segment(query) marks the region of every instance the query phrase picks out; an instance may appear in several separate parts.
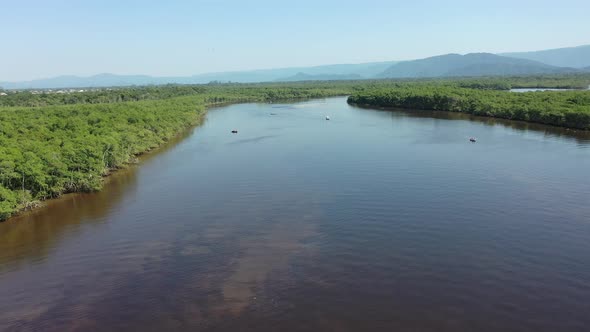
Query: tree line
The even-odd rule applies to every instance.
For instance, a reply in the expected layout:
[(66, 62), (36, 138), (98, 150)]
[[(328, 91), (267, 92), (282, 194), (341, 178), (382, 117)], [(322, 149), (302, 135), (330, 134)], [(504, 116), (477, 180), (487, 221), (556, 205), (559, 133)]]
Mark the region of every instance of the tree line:
[(523, 93), (518, 93), (496, 90), (467, 88), (454, 84), (435, 84), (429, 83), (423, 84), (416, 83), (412, 84), (399, 84), (393, 87), (371, 89), (358, 92), (347, 98), (350, 104), (410, 109), (460, 112), (483, 116), (525, 121), (586, 130), (590, 129), (590, 90), (564, 91), (542, 91)]
[(483, 90), (508, 90), (512, 88), (553, 88), (586, 89), (590, 84), (590, 74), (563, 74), (561, 75), (547, 75), (516, 77), (483, 77), (471, 78), (403, 79), (369, 80), (345, 81), (321, 81), (277, 83), (221, 83), (213, 82), (209, 84), (187, 85), (170, 84), (157, 86), (119, 87), (84, 90), (80, 92), (74, 92), (58, 93), (54, 90), (39, 90), (5, 91), (6, 95), (0, 96), (0, 107), (25, 106), (36, 107), (56, 105), (90, 104), (113, 103), (136, 101), (165, 99), (183, 96), (190, 96), (216, 94), (233, 95), (231, 94), (252, 93), (258, 95), (268, 94), (268, 99), (287, 91), (285, 97), (290, 98), (299, 91), (302, 99), (312, 89), (340, 89), (343, 93), (375, 87), (394, 87), (399, 84), (418, 83), (426, 83), (446, 85), (455, 85), (461, 87)]
[[(157, 91), (159, 99), (146, 98), (135, 89), (125, 89), (121, 91), (95, 94), (96, 100), (102, 100), (105, 95), (109, 102), (99, 103), (90, 103), (86, 100), (81, 103), (38, 107), (20, 106), (0, 108), (0, 220), (6, 219), (18, 211), (34, 207), (41, 200), (57, 197), (65, 193), (99, 190), (102, 185), (103, 177), (113, 170), (133, 162), (137, 155), (157, 147), (179, 133), (199, 122), (205, 113), (206, 107), (221, 103), (228, 103), (300, 98), (316, 98), (347, 94), (350, 90), (318, 84), (313, 86), (299, 85), (291, 87), (262, 86), (207, 88), (198, 93), (186, 93), (185, 88), (146, 88), (146, 91)], [(138, 97), (138, 101), (116, 101)]]
[(455, 111), (566, 126), (590, 130), (590, 92), (578, 91), (515, 94), (504, 91), (514, 86), (577, 87), (590, 83), (590, 75), (580, 76), (554, 76), (498, 78), (479, 78), (399, 80), (327, 81), (251, 84), (172, 85), (102, 89), (62, 94), (25, 91), (7, 91), (0, 98), (0, 221), (6, 219), (18, 211), (32, 207), (40, 201), (67, 193), (99, 190), (102, 185), (102, 178), (111, 171), (133, 162), (137, 155), (157, 147), (202, 119), (208, 106), (224, 103), (249, 102), (268, 102), (277, 100), (318, 98), (340, 95), (351, 95), (348, 102), (368, 105)]

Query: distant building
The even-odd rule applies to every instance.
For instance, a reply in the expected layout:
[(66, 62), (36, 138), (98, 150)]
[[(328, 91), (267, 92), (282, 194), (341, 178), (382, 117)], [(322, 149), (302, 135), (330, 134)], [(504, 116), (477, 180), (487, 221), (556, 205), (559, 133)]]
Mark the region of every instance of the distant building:
[(6, 96), (7, 94), (8, 93), (0, 92), (0, 96)]

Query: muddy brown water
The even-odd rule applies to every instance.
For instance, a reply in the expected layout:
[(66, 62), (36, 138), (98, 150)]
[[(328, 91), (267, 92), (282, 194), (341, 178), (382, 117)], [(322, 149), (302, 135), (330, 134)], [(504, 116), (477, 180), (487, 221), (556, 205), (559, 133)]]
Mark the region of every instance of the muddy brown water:
[[(49, 203), (47, 207), (0, 224), (0, 331), (162, 331), (167, 330), (222, 331), (586, 331), (590, 330), (590, 135), (551, 127), (446, 113), (371, 110), (348, 106), (344, 98), (329, 99), (279, 104), (241, 104), (211, 110), (204, 124), (187, 134), (185, 138), (143, 159), (139, 165), (113, 175), (101, 193), (68, 196)], [(478, 137), (475, 144), (468, 142), (470, 136)]]

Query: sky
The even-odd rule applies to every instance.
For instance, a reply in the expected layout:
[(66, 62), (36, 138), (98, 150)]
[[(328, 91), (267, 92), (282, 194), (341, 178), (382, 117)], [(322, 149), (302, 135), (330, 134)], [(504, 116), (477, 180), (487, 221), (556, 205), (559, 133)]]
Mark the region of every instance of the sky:
[(248, 0), (139, 1), (133, 0), (70, 1), (56, 0), (0, 0), (0, 81), (20, 81), (64, 75), (88, 76), (100, 73), (139, 74), (158, 76), (188, 76), (198, 73), (330, 64), (414, 59), (450, 53), (527, 51), (590, 44), (590, 1), (468, 0), (359, 1), (307, 0), (288, 1)]

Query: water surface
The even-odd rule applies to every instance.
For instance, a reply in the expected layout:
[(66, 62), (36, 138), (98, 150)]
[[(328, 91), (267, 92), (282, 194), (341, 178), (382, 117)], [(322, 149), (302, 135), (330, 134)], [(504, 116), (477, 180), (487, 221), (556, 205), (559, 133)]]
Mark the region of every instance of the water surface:
[[(114, 175), (101, 193), (67, 196), (38, 211), (0, 224), (0, 330), (5, 331), (158, 331), (169, 330), (220, 331), (588, 331), (590, 324), (590, 139), (589, 134), (544, 126), (451, 113), (370, 110), (350, 107), (343, 97), (299, 103), (234, 105), (210, 111), (206, 122), (177, 143), (142, 161), (140, 165)], [(469, 143), (468, 137), (477, 136), (478, 143)]]
[(509, 90), (511, 91), (509, 92), (527, 92), (546, 91), (567, 91), (576, 90), (576, 89), (556, 88), (514, 88)]

